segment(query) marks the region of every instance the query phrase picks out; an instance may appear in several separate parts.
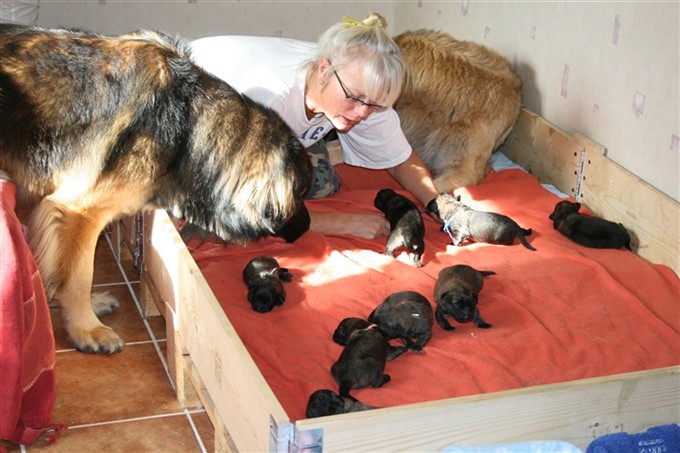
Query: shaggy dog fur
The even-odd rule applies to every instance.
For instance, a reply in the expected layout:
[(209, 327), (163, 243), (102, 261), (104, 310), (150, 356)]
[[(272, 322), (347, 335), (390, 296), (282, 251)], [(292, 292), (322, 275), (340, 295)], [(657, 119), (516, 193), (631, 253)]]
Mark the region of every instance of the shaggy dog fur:
[(400, 97), (394, 107), (400, 117), (403, 130), (411, 145), (434, 175), (434, 182), (438, 192), (450, 192), (458, 187), (477, 184), (485, 177), (490, 156), (506, 138), (518, 117), (521, 105), (521, 80), (512, 70), (508, 61), (493, 50), (469, 41), (460, 41), (445, 33), (428, 30), (404, 32), (394, 38), (399, 47), (406, 69), (405, 79)]
[[(0, 165), (37, 204), (30, 217), (28, 242), (37, 261), (48, 297), (60, 304), (68, 335), (76, 348), (86, 352), (109, 353), (120, 351), (124, 341), (96, 317), (114, 310), (118, 303), (111, 295), (91, 294), (95, 248), (99, 234), (109, 222), (144, 209), (161, 208), (228, 241), (242, 242), (280, 231), (291, 218), (308, 218), (302, 201), (312, 174), (308, 156), (291, 130), (275, 112), (258, 105), (192, 63), (185, 43), (154, 32), (142, 31), (123, 36), (104, 36), (86, 32), (0, 25)], [(285, 234), (292, 241), (307, 228), (304, 224), (300, 230)]]

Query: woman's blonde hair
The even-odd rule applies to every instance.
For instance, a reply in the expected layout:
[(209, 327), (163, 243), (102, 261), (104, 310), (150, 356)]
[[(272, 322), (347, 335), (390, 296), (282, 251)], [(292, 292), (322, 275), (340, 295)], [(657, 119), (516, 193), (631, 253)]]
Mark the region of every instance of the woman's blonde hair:
[(336, 24), (327, 30), (319, 39), (317, 46), (317, 54), (314, 60), (308, 62), (308, 66), (314, 69), (318, 68), (319, 63), (322, 58), (326, 58), (332, 63), (328, 74), (332, 75), (332, 71), (339, 69), (359, 59), (364, 61), (363, 73), (361, 82), (364, 93), (368, 100), (384, 106), (391, 106), (397, 99), (400, 93), (403, 79), (404, 67), (400, 57), (399, 48), (386, 31), (387, 23), (383, 16), (374, 12), (362, 22), (344, 17), (342, 22)]

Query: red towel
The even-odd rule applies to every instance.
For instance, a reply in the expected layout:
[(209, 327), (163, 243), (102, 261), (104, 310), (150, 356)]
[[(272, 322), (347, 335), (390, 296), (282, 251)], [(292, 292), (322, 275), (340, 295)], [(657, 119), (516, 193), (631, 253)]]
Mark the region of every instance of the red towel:
[(9, 181), (0, 180), (1, 207), (0, 212), (0, 382), (0, 438), (17, 444), (32, 445), (43, 433), (50, 433), (45, 440), (53, 442), (64, 427), (52, 423), (52, 412), (55, 400), (55, 346), (50, 315), (42, 282), (35, 262), (24, 238), (21, 224), (15, 213), (16, 186)]
[[(421, 354), (407, 353), (387, 364), (385, 371), (393, 379), (381, 388), (362, 388), (351, 393), (362, 402), (376, 406), (393, 406), (675, 365), (680, 364), (680, 318), (678, 314), (680, 280), (669, 267), (651, 264), (627, 250), (588, 249), (572, 242), (556, 231), (548, 217), (559, 198), (543, 189), (535, 177), (517, 169), (491, 173), (482, 184), (456, 190), (462, 201), (476, 209), (507, 214), (525, 228), (534, 229), (527, 241), (538, 250), (532, 253), (517, 242), (508, 246), (468, 242), (456, 248), (437, 223), (425, 214), (426, 246), (422, 268), (415, 268), (402, 250), (395, 259), (383, 255), (386, 237), (371, 241), (344, 236), (324, 236), (310, 231), (291, 245), (278, 238), (267, 238), (243, 247), (189, 242), (194, 257), (232, 323), (288, 415), (294, 420), (303, 418), (308, 396), (318, 388), (337, 389), (329, 370), (343, 348), (332, 342), (332, 332), (342, 318), (349, 316), (365, 317), (391, 292), (414, 289), (428, 298), (434, 307), (433, 289), (440, 268), (459, 263), (498, 273), (486, 278), (478, 305), (483, 316), (493, 326), (490, 330), (452, 321), (457, 331), (448, 333), (435, 324), (432, 338)], [(293, 273), (293, 282), (283, 284), (288, 294), (284, 305), (264, 314), (253, 312), (247, 300), (247, 290), (240, 273), (252, 256), (270, 254)], [(340, 166), (342, 187), (339, 193), (327, 199), (309, 202), (309, 209), (379, 213), (372, 203), (378, 188), (398, 187), (387, 173)]]

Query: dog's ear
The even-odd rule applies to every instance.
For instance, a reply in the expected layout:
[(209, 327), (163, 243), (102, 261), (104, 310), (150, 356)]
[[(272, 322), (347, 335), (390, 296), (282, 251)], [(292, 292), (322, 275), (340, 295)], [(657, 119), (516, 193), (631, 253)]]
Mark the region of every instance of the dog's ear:
[(461, 196), (459, 195), (455, 195), (454, 198), (455, 201), (460, 202), (461, 200)]
[(438, 218), (439, 216), (439, 211), (436, 198), (434, 198), (428, 202), (424, 211), (431, 214), (435, 214)]

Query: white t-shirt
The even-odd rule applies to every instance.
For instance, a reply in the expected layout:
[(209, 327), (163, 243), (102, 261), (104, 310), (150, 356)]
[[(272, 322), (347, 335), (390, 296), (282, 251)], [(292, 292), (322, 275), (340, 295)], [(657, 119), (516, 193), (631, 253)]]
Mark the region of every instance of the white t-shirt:
[[(191, 43), (192, 58), (197, 65), (228, 83), (237, 90), (258, 102), (275, 110), (282, 117), (298, 136), (303, 145), (307, 147), (322, 139), (334, 126), (324, 115), (318, 115), (310, 120), (306, 115), (304, 103), (305, 72), (302, 67), (304, 63), (315, 56), (316, 44), (308, 42), (284, 38), (245, 36), (219, 36), (199, 39)], [(391, 107), (384, 112), (371, 114), (367, 119), (356, 125), (347, 133), (338, 133), (344, 154), (344, 161), (349, 164), (375, 169), (390, 168), (403, 162), (410, 156), (411, 148), (402, 131), (398, 115)]]

